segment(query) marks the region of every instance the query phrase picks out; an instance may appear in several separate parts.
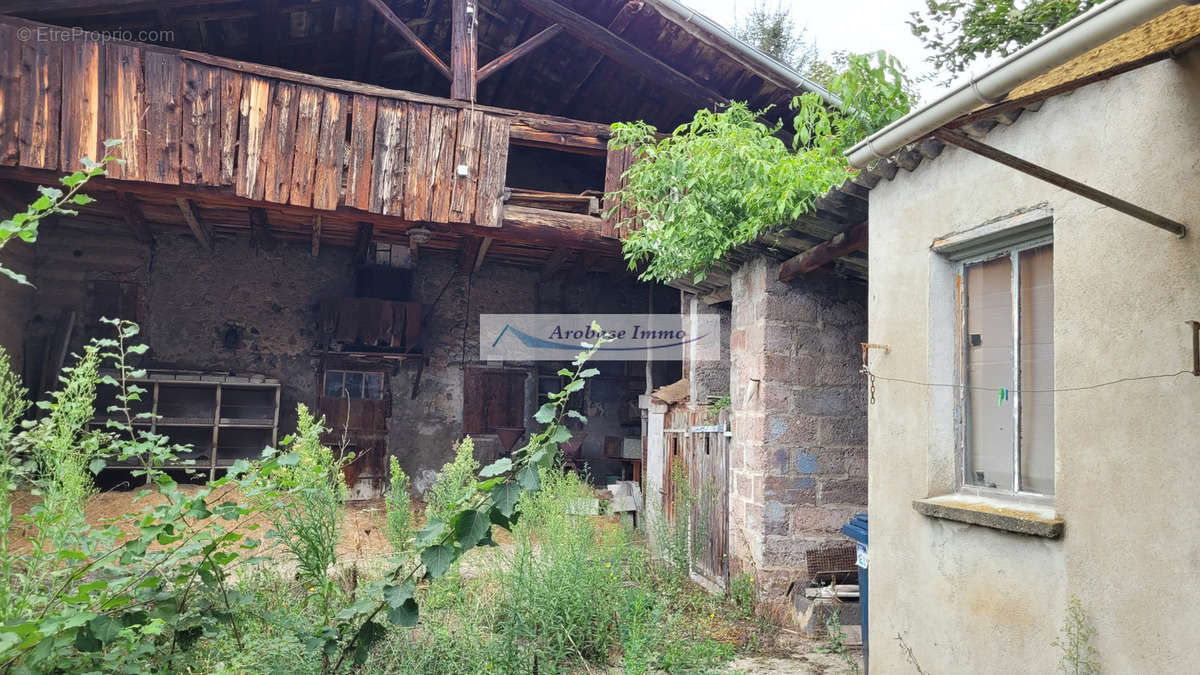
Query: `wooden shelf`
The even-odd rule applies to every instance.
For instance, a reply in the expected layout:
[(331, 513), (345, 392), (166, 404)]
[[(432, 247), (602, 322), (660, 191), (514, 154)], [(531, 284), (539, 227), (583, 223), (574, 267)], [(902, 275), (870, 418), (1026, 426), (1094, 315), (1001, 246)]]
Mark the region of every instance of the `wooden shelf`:
[[(230, 466), (238, 459), (258, 458), (263, 448), (277, 444), (280, 391), (279, 382), (259, 377), (217, 375), (189, 372), (158, 371), (132, 381), (144, 386), (147, 390), (137, 412), (149, 412), (153, 418), (134, 421), (135, 426), (165, 435), (174, 443), (191, 446), (196, 461), (190, 464), (174, 463), (162, 467), (166, 469), (208, 471), (212, 478), (218, 469)], [(134, 461), (109, 465), (107, 469), (135, 469), (142, 466)], [(92, 423), (93, 427), (104, 428), (109, 417), (96, 417)]]

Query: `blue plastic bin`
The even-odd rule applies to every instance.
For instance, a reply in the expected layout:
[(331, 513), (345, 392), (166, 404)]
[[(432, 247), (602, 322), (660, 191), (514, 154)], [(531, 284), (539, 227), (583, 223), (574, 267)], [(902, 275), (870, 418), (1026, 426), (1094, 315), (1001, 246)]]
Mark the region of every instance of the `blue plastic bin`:
[(869, 673), (868, 664), (868, 548), (868, 517), (866, 513), (855, 515), (842, 529), (843, 533), (857, 542), (857, 564), (858, 570), (864, 666), (864, 671)]

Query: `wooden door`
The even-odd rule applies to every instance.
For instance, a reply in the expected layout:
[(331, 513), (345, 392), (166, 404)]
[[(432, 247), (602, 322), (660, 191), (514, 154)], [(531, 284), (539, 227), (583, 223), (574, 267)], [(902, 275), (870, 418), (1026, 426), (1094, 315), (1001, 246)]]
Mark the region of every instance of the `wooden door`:
[[(692, 572), (724, 589), (728, 581), (728, 426), (723, 412), (719, 420), (695, 419), (689, 431), (688, 464), (689, 487), (692, 494), (691, 533)], [(696, 416), (706, 416), (708, 412), (699, 412)]]

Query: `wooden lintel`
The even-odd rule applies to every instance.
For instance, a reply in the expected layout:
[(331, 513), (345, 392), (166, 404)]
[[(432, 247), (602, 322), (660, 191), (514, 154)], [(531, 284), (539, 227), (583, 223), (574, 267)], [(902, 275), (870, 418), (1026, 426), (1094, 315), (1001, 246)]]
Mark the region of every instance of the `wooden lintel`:
[(1181, 223), (1049, 170), (974, 139), (959, 131), (940, 129), (933, 135), (945, 143), (959, 147), (1012, 168), (1016, 170), (1140, 220), (1181, 237), (1186, 235), (1187, 227)]
[(213, 250), (213, 236), (212, 229), (210, 225), (201, 221), (196, 214), (194, 205), (191, 200), (179, 197), (176, 197), (175, 201), (183, 216), (185, 221), (199, 243), (199, 245), (211, 254)]
[(541, 274), (541, 278), (543, 281), (551, 279), (559, 270), (572, 254), (572, 250), (565, 247), (557, 247), (551, 254), (544, 265)]
[(372, 6), (382, 17), (385, 21), (395, 29), (432, 65), (445, 77), (449, 80), (453, 79), (450, 68), (426, 45), (418, 37), (382, 0), (363, 0)]
[(607, 156), (607, 139), (600, 137), (539, 130), (522, 123), (514, 122), (510, 128), (510, 142), (514, 145), (545, 148), (570, 153), (594, 156)]
[(536, 34), (504, 54), (494, 59), (479, 69), (476, 76), (476, 84), (481, 83), (488, 78), (549, 41), (564, 31), (560, 24), (554, 24)]
[(849, 230), (786, 261), (780, 266), (779, 281), (788, 281), (798, 276), (810, 273), (850, 253), (866, 249), (868, 244), (868, 223), (862, 223)]
[(479, 245), (472, 270), (477, 271), (480, 269), (486, 257), (487, 253), (492, 241), (490, 237), (484, 237)]
[(582, 43), (602, 53), (614, 61), (659, 83), (674, 91), (691, 96), (706, 104), (722, 103), (727, 100), (725, 96), (698, 82), (605, 28), (554, 0), (516, 0), (518, 4), (546, 21), (559, 24), (570, 34)]
[[(137, 240), (143, 243), (153, 244), (154, 240), (152, 232), (136, 202), (135, 198), (127, 193), (119, 195), (122, 215), (127, 225)], [(185, 212), (185, 219), (188, 217)]]
[(477, 45), (475, 25), (476, 20), (475, 11), (479, 4), (468, 0), (452, 0), (450, 4), (452, 13), (451, 48), (451, 99), (465, 101), (474, 101), (476, 97), (477, 75)]
[(270, 225), (268, 215), (265, 209), (259, 208), (249, 208), (249, 222), (251, 233), (251, 243), (256, 249), (267, 250), (273, 250), (276, 244), (274, 237), (270, 231)]
[(313, 218), (312, 238), (311, 253), (312, 257), (318, 257), (320, 248), (321, 233), (323, 222), (323, 216), (318, 214)]
[(732, 286), (726, 286), (700, 297), (701, 302), (707, 305), (712, 305), (724, 302), (728, 302), (732, 300)]

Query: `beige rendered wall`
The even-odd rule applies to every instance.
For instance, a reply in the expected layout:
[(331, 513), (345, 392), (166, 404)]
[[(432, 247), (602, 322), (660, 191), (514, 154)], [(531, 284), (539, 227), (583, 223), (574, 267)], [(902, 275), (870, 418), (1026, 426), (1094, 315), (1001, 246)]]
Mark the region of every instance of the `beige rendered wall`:
[[(913, 511), (912, 500), (954, 491), (953, 399), (951, 391), (880, 381), (869, 414), (870, 585), (871, 672), (923, 673), (1055, 673), (1058, 653), (1052, 645), (1072, 594), (1078, 595), (1098, 633), (1093, 642), (1106, 673), (1195, 672), (1200, 638), (1200, 378), (1185, 375), (1055, 395), (1056, 510), (1066, 523), (1063, 538), (1051, 540), (929, 518)], [(1193, 226), (1183, 239), (959, 149), (948, 148), (939, 158), (881, 184), (871, 193), (869, 340), (890, 345), (890, 354), (872, 353), (872, 367), (880, 375), (932, 382), (953, 380), (953, 280), (947, 264), (929, 250), (934, 239), (1045, 202), (1054, 213), (1055, 384), (1058, 389), (1192, 368), (1190, 320), (1200, 320), (1200, 60), (1194, 51), (1180, 60), (1157, 63), (1054, 99), (1009, 127), (996, 127), (985, 142)]]

